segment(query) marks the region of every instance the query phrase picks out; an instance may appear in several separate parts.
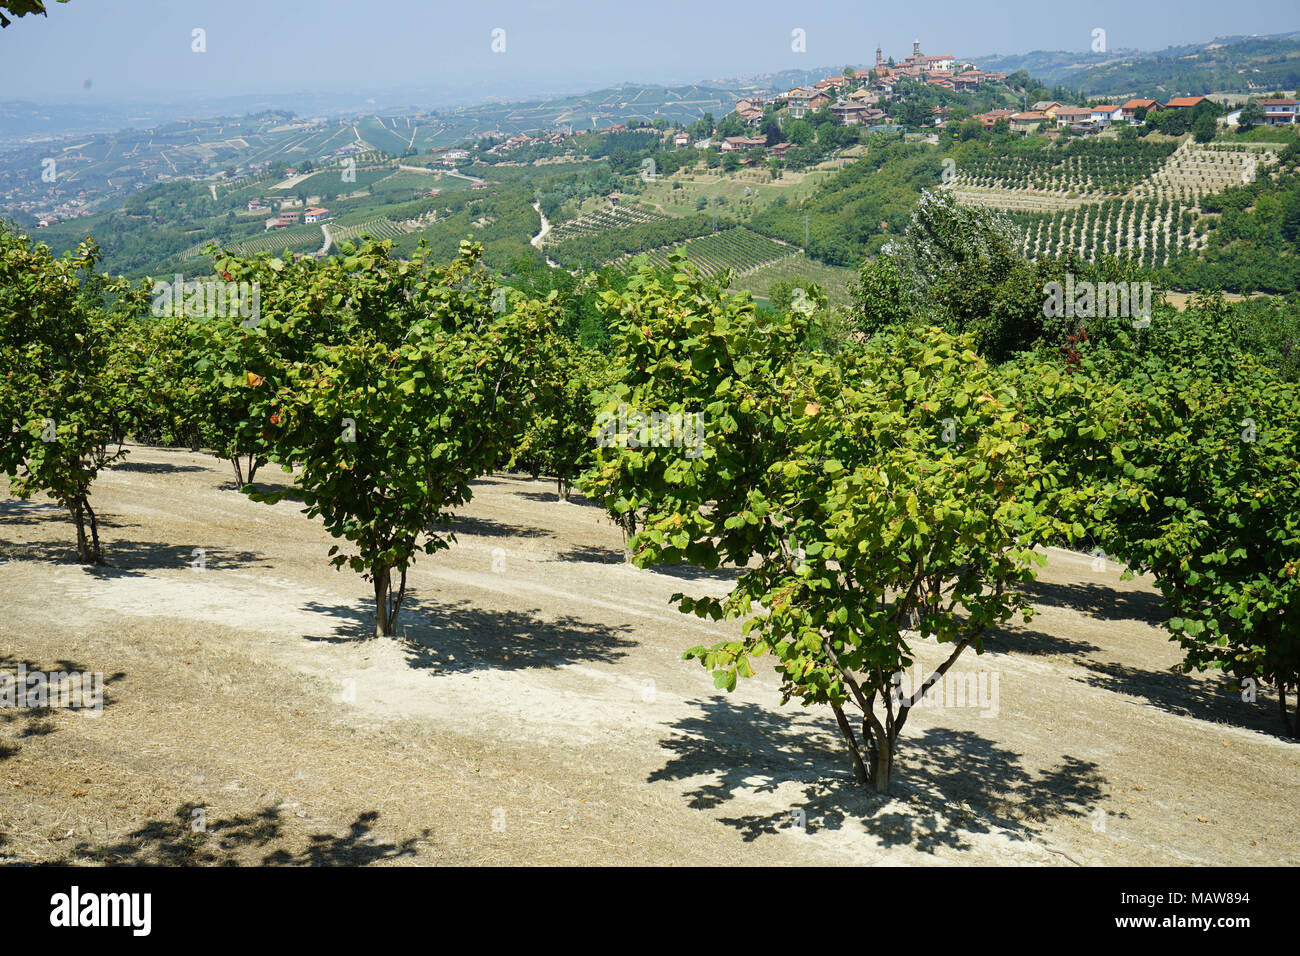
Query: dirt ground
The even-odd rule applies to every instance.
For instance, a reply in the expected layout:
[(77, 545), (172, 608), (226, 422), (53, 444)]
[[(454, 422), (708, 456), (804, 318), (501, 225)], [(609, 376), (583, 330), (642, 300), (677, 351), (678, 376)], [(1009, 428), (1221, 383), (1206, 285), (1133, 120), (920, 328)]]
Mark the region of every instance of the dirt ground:
[[(102, 671), (106, 684), (103, 712), (0, 709), (0, 862), (381, 864), (1249, 864), (1300, 865), (1293, 801), (1300, 786), (1300, 746), (1283, 739), (1271, 691), (1250, 704), (1222, 680), (1172, 673), (1180, 652), (1159, 627), (1161, 602), (1148, 583), (1078, 554), (1055, 550), (1031, 594), (1041, 613), (1029, 624), (999, 634), (980, 658), (968, 651), (953, 673), (984, 676), (990, 698), (915, 710), (906, 729), (892, 798), (856, 789), (830, 712), (780, 705), (775, 676), (766, 671), (728, 695), (683, 650), (738, 633), (738, 627), (680, 615), (667, 601), (675, 591), (721, 593), (728, 581), (689, 570), (640, 571), (623, 564), (620, 534), (594, 505), (557, 502), (551, 483), (501, 475), (481, 481), (457, 523), (459, 544), (414, 566), (399, 640), (366, 639), (371, 615), (362, 578), (325, 564), (331, 539), (291, 501), (258, 505), (233, 490), (229, 466), (206, 455), (138, 446), (93, 489), (112, 567), (89, 569), (73, 564), (72, 524), (49, 503), (0, 497), (0, 668)], [(938, 646), (921, 646), (926, 663), (940, 659)], [(274, 468), (258, 480), (284, 481)]]

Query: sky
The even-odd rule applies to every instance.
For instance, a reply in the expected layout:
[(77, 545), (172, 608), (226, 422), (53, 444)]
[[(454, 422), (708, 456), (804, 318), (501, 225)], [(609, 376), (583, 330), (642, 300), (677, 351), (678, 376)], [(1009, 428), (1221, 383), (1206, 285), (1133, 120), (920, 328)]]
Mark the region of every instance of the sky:
[[(1110, 0), (1061, 6), (1039, 0), (1011, 0), (995, 4), (968, 0), (927, 0), (923, 3), (762, 0), (478, 0), (406, 2), (402, 0), (75, 0), (50, 4), (48, 18), (27, 16), (0, 31), (0, 99), (67, 104), (176, 101), (196, 97), (417, 89), (516, 96), (581, 91), (623, 82), (676, 84), (712, 78), (871, 61), (878, 42), (887, 56), (904, 57), (918, 37), (924, 53), (963, 57), (1042, 50), (1089, 50), (1095, 28), (1105, 29), (1109, 48), (1158, 49), (1230, 34), (1279, 33), (1300, 29), (1300, 10), (1294, 0), (1145, 0)], [(793, 50), (795, 30), (803, 30), (804, 50)]]

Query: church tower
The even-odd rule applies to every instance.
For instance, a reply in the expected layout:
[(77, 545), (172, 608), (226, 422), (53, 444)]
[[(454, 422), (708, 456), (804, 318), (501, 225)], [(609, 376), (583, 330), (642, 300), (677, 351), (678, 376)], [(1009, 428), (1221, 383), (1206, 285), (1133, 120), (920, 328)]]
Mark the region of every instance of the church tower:
[(875, 64), (878, 68), (883, 65), (883, 55), (881, 46), (878, 45), (875, 51)]

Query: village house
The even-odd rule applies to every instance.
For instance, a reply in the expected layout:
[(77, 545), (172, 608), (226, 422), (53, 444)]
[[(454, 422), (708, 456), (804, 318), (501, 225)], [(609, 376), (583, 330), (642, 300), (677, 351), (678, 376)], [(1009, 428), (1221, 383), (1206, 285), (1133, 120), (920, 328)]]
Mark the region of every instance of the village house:
[(814, 88), (802, 88), (790, 92), (788, 99), (788, 105), (789, 115), (794, 118), (801, 118), (811, 111), (817, 111), (831, 102), (830, 97), (821, 91)]
[(1266, 125), (1295, 125), (1298, 121), (1297, 117), (1300, 113), (1297, 108), (1300, 102), (1293, 98), (1268, 98), (1258, 100), (1259, 105), (1264, 109)]
[(1069, 128), (1080, 131), (1086, 131), (1094, 128), (1093, 109), (1082, 107), (1060, 106), (1055, 112), (1055, 121), (1058, 128)]
[(1160, 104), (1154, 100), (1133, 98), (1121, 105), (1120, 109), (1124, 120), (1131, 123), (1139, 121), (1139, 117), (1144, 117), (1146, 113), (1160, 110)]
[(1058, 111), (1063, 105), (1054, 101), (1039, 101), (1032, 105), (1032, 111), (1044, 113), (1048, 118), (1055, 119)]
[(971, 118), (980, 122), (981, 126), (986, 129), (991, 128), (1001, 119), (1008, 121), (1015, 111), (1008, 109), (995, 109), (981, 114), (976, 114)]
[(1165, 105), (1165, 109), (1190, 109), (1194, 108), (1201, 103), (1207, 101), (1207, 98), (1203, 96), (1187, 96), (1185, 97), (1176, 97), (1172, 99)]
[(1114, 105), (1103, 104), (1091, 106), (1091, 117), (1095, 125), (1099, 128), (1104, 128), (1114, 122), (1123, 120), (1122, 108)]
[(1009, 117), (1009, 123), (1011, 131), (1023, 134), (1027, 134), (1049, 120), (1045, 113), (1037, 111), (1027, 111), (1016, 113)]
[(726, 137), (720, 147), (720, 152), (734, 152), (756, 147), (762, 147), (766, 145), (766, 139), (763, 137), (752, 137), (734, 136), (732, 137)]
[(309, 223), (321, 222), (331, 218), (328, 208), (323, 207), (313, 207), (305, 210), (303, 216), (304, 222)]

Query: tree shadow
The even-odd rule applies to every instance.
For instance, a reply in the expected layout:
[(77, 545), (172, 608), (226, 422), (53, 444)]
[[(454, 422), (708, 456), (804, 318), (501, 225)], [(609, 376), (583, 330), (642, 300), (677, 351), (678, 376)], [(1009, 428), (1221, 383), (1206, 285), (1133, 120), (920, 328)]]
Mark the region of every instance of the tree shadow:
[(453, 516), (449, 524), (438, 526), (433, 530), (444, 534), (451, 532), (461, 536), (534, 538), (551, 536), (545, 529), (529, 526), (517, 526), (487, 518), (459, 514)]
[(1121, 591), (1103, 584), (1050, 582), (1036, 580), (1022, 584), (1021, 589), (1028, 599), (1036, 604), (1069, 608), (1106, 621), (1135, 620), (1158, 626), (1166, 620), (1167, 614), (1162, 595), (1146, 591)]
[[(103, 578), (140, 575), (153, 571), (171, 568), (215, 569), (251, 566), (272, 567), (264, 553), (188, 544), (174, 545), (150, 541), (117, 539), (100, 535), (105, 564), (99, 565), (80, 565), (86, 573)], [(0, 538), (0, 559), (56, 564), (78, 564), (74, 534), (64, 541), (11, 542)]]
[(1063, 637), (1024, 627), (1000, 627), (991, 629), (984, 641), (984, 653), (1005, 653), (1029, 656), (1061, 656), (1080, 655), (1101, 650), (1099, 646), (1088, 641)]
[[(106, 577), (188, 566), (213, 568), (251, 565), (260, 562), (261, 567), (271, 567), (263, 553), (193, 544), (168, 544), (152, 541), (117, 538), (105, 531), (141, 527), (137, 524), (125, 522), (110, 513), (97, 516), (105, 565), (82, 565), (88, 573)], [(19, 541), (0, 539), (0, 560), (58, 564), (77, 564), (75, 526), (66, 510), (55, 506), (28, 502), (0, 502), (0, 520), (5, 525), (52, 525), (45, 540)]]
[[(75, 536), (75, 527), (70, 513), (67, 509), (50, 503), (19, 500), (0, 501), (0, 526), (34, 526), (52, 524), (64, 524)], [(111, 528), (140, 527), (136, 524), (124, 522), (110, 514), (97, 515), (97, 523), (100, 528)]]
[[(631, 628), (625, 625), (614, 627), (585, 621), (568, 615), (548, 620), (542, 617), (539, 610), (519, 611), (484, 608), (466, 600), (453, 604), (425, 603), (407, 596), (395, 627), (411, 667), (442, 673), (460, 673), (481, 670), (518, 670), (553, 668), (576, 662), (614, 663), (638, 643), (629, 636)], [(345, 622), (331, 637), (307, 636), (303, 639), (335, 644), (373, 638), (373, 607), (358, 610), (350, 606), (325, 606), (312, 602), (305, 608), (326, 613)]]
[[(516, 490), (512, 495), (540, 503), (557, 504), (561, 502), (557, 492), (547, 492)], [(570, 497), (565, 504), (585, 509), (597, 510), (603, 513), (604, 509), (600, 503), (586, 498), (575, 490), (570, 492)]]
[(574, 545), (557, 554), (557, 560), (583, 563), (604, 564), (621, 564), (626, 563), (626, 550), (587, 544), (589, 545)]
[[(241, 851), (262, 849), (274, 841), (294, 839), (286, 831), (279, 806), (269, 806), (253, 813), (208, 822), (195, 812), (202, 809), (198, 804), (188, 803), (178, 808), (171, 819), (152, 820), (114, 843), (97, 845), (81, 840), (56, 865), (97, 862), (126, 866), (198, 866), (202, 865), (243, 866)], [(325, 833), (308, 834), (305, 845), (274, 849), (262, 856), (259, 864), (275, 866), (358, 866), (415, 855), (418, 845), (428, 840), (430, 832), (427, 828), (418, 835), (396, 842), (379, 840), (372, 832), (380, 814), (376, 810), (360, 813), (344, 835)], [(202, 820), (202, 828), (195, 833), (196, 821)]]
[(127, 459), (109, 466), (106, 470), (150, 474), (166, 474), (186, 472), (202, 472), (211, 470), (200, 465), (134, 461)]
[(804, 796), (798, 803), (774, 812), (721, 817), (719, 821), (740, 831), (747, 842), (796, 827), (809, 832), (850, 828), (874, 839), (882, 847), (905, 845), (929, 854), (940, 848), (971, 849), (971, 835), (998, 832), (1017, 841), (1030, 842), (1041, 826), (1057, 818), (1087, 816), (1105, 797), (1105, 782), (1096, 764), (1067, 754), (1053, 767), (1030, 771), (1021, 765), (1022, 756), (972, 731), (931, 728), (902, 738), (894, 771), (892, 796), (879, 796), (854, 782), (846, 751), (829, 717), (773, 713), (755, 705), (712, 699), (695, 702), (701, 712), (675, 722), (674, 735), (660, 744), (674, 755), (663, 768), (652, 773), (648, 781), (706, 779), (684, 793), (693, 809), (715, 809), (743, 793), (775, 792), (782, 782), (798, 782)]
[(1091, 672), (1087, 676), (1071, 678), (1093, 687), (1141, 699), (1169, 713), (1210, 722), (1246, 728), (1290, 741), (1279, 716), (1276, 696), (1272, 688), (1257, 685), (1255, 701), (1243, 701), (1241, 683), (1225, 675), (1202, 677), (1170, 670), (1151, 670), (1109, 662), (1083, 661), (1083, 665)]
[[(711, 579), (716, 581), (733, 583), (740, 577), (741, 569), (722, 567), (710, 570), (683, 561), (675, 564), (656, 564), (644, 569), (655, 573), (683, 580), (698, 580)], [(626, 549), (587, 544), (571, 546), (555, 556), (560, 561), (609, 565), (628, 564)]]
[[(71, 712), (85, 714), (87, 719), (94, 719), (115, 702), (108, 687), (126, 676), (124, 671), (102, 676), (102, 684), (92, 678), (89, 686), (81, 682), (74, 688), (72, 675), (92, 675), (100, 673), (82, 664), (66, 659), (60, 659), (51, 666), (6, 654), (0, 654), (0, 680), (8, 686), (12, 680), (12, 704), (7, 695), (0, 709), (0, 727), (9, 739), (0, 738), (0, 762), (16, 756), (22, 749), (21, 741), (56, 733), (59, 726), (54, 717), (56, 713)], [(46, 695), (44, 704), (38, 706), (39, 698), (29, 680), (26, 686), (28, 696), (26, 705), (20, 705), (19, 694), (23, 691), (18, 682), (19, 667), (25, 667), (28, 679), (35, 671), (44, 674)], [(97, 688), (103, 691), (97, 700), (85, 701), (84, 694), (94, 694)]]

